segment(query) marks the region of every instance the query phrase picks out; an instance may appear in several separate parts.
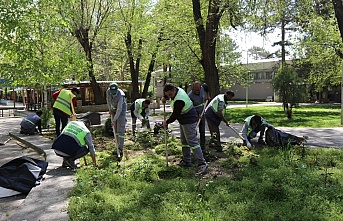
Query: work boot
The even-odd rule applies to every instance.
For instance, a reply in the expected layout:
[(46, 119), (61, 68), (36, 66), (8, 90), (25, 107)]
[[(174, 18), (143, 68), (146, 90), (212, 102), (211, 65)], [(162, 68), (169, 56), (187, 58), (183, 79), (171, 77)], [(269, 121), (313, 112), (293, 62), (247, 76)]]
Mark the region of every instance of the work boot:
[(66, 159), (64, 157), (63, 160), (62, 166), (63, 168), (67, 168), (68, 166), (66, 162)]
[(72, 169), (76, 169), (77, 167), (74, 161), (75, 160), (64, 158), (64, 160), (62, 166), (65, 165), (67, 167), (71, 168)]
[(123, 150), (119, 149), (119, 152), (120, 156), (118, 157), (117, 148), (112, 152), (114, 153), (111, 153), (119, 158), (120, 157), (121, 159), (123, 156)]
[(183, 160), (181, 160), (177, 165), (181, 167), (191, 167), (194, 165), (190, 162), (186, 162)]
[(208, 164), (206, 163), (198, 166), (198, 172), (194, 175), (199, 176), (206, 174), (208, 169)]

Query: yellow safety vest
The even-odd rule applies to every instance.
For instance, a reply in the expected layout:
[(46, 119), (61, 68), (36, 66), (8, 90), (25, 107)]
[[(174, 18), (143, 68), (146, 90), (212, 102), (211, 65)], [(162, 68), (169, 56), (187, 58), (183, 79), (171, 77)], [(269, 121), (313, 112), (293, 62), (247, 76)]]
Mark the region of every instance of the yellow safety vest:
[(66, 89), (62, 89), (59, 94), (55, 102), (54, 103), (53, 108), (59, 109), (60, 110), (65, 113), (69, 115), (73, 114), (72, 113), (70, 109), (71, 105), (70, 107), (73, 98), (76, 97), (71, 91)]

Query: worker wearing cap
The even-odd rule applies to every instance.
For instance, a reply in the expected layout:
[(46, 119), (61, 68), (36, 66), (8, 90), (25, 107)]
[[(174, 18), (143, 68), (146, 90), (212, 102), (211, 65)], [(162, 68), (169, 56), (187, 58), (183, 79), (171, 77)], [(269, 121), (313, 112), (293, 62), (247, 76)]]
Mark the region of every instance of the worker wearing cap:
[[(59, 136), (61, 132), (67, 124), (68, 122), (68, 118), (72, 116), (72, 114), (73, 116), (71, 104), (75, 107), (77, 103), (76, 96), (79, 92), (80, 91), (76, 88), (72, 88), (71, 90), (67, 89), (62, 89), (52, 94), (52, 97), (54, 101), (53, 108), (53, 113), (56, 125), (55, 128), (56, 132), (56, 136)], [(62, 123), (62, 127), (61, 129), (61, 125)]]
[(142, 99), (137, 99), (132, 103), (130, 107), (132, 120), (132, 131), (134, 137), (135, 135), (136, 129), (136, 125), (137, 117), (142, 123), (142, 127), (145, 126), (149, 129), (150, 129), (150, 123), (148, 117), (150, 113), (149, 107), (150, 101), (151, 100), (140, 98)]
[(63, 162), (62, 167), (69, 167), (75, 170), (76, 166), (74, 161), (84, 156), (85, 156), (89, 151), (92, 159), (93, 165), (97, 166), (96, 161), (95, 153), (95, 149), (93, 143), (91, 134), (89, 130), (91, 126), (91, 123), (89, 119), (85, 119), (81, 121), (72, 121), (68, 123), (58, 138), (53, 142), (52, 148), (58, 156), (63, 157)]
[[(116, 136), (115, 138), (117, 142), (117, 148), (119, 149), (120, 153), (120, 157), (122, 157), (124, 142), (125, 131), (126, 119), (126, 114), (127, 106), (125, 94), (120, 88), (119, 90), (117, 83), (113, 82), (111, 83), (110, 83), (109, 87), (106, 92), (106, 98), (109, 111), (112, 121), (112, 125), (114, 128)], [(112, 153), (117, 154), (117, 150)]]

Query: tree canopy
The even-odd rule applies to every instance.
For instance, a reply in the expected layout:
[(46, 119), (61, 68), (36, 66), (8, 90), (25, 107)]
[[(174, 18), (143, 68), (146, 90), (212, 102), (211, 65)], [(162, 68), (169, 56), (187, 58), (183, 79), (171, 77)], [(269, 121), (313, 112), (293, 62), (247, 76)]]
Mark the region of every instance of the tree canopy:
[[(265, 35), (280, 28), (280, 40), (274, 43), (281, 45), (281, 58), (289, 51), (294, 52), (293, 58), (307, 68), (302, 79), (315, 86), (315, 91), (322, 91), (327, 85), (340, 85), (340, 61), (339, 54), (342, 44), (342, 32), (337, 19), (340, 15), (341, 0), (334, 0), (330, 3), (308, 0), (280, 2), (221, 0), (212, 1), (200, 0), (187, 1), (165, 0), (156, 1), (142, 0), (109, 1), (105, 0), (81, 0), (63, 1), (41, 0), (34, 1), (26, 0), (11, 1), (5, 0), (0, 4), (0, 77), (6, 78), (11, 86), (19, 85), (23, 86), (61, 84), (67, 79), (88, 80), (92, 82), (93, 90), (98, 93), (97, 80), (132, 80), (135, 99), (139, 93), (136, 83), (139, 79), (147, 82), (144, 89), (144, 97), (147, 93), (152, 71), (169, 67), (171, 81), (182, 86), (188, 86), (194, 81), (199, 80), (209, 85), (211, 97), (218, 94), (221, 87), (228, 87), (233, 83), (245, 81), (240, 61), (240, 55), (236, 42), (228, 34), (232, 28), (253, 30)], [(274, 56), (257, 46), (250, 49), (251, 53), (260, 58)], [(293, 35), (297, 34), (297, 42), (290, 44), (287, 39), (287, 35)]]

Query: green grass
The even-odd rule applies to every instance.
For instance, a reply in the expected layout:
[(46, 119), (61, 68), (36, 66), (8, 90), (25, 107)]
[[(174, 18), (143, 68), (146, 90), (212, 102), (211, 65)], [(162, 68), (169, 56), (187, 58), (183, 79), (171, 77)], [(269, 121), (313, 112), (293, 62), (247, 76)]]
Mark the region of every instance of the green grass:
[[(224, 155), (215, 161), (216, 167), (209, 168), (212, 172), (204, 178), (195, 178), (196, 168), (184, 169), (171, 165), (166, 169), (163, 146), (163, 139), (142, 133), (137, 138), (137, 142), (126, 142), (125, 147), (133, 156), (121, 163), (120, 169), (116, 165), (115, 156), (111, 155), (111, 150), (105, 150), (97, 152), (97, 160), (100, 168), (96, 169), (91, 166), (83, 167), (77, 171), (76, 187), (69, 193), (71, 197), (68, 209), (70, 220), (80, 221), (85, 220), (130, 220), (134, 221), (167, 220), (197, 220), (210, 221), (214, 220), (241, 221), (279, 220), (310, 221), (314, 220), (343, 221), (343, 153), (341, 149), (326, 148), (316, 149), (308, 149), (298, 146), (283, 148), (257, 148), (249, 152), (240, 147), (228, 144), (225, 149)], [(260, 114), (270, 123), (276, 127), (340, 127), (340, 107), (330, 106), (301, 106), (293, 110), (293, 119), (288, 121), (281, 107), (248, 107), (228, 109), (227, 115), (231, 123), (242, 123), (245, 118), (253, 114)], [(169, 139), (171, 149), (178, 159), (181, 154), (179, 139)], [(147, 151), (144, 155), (134, 155), (135, 151)]]
[[(130, 160), (121, 168), (117, 168), (114, 162), (101, 169), (86, 167), (77, 171), (77, 186), (71, 193), (69, 208), (70, 220), (140, 220), (144, 221), (157, 220), (224, 220), (231, 221), (290, 220), (308, 221), (319, 220), (343, 220), (343, 151), (336, 149), (313, 149), (305, 150), (300, 147), (282, 150), (271, 148), (257, 149), (252, 152), (246, 153), (235, 146), (229, 148), (225, 153), (229, 156), (220, 163), (229, 171), (225, 176), (210, 176), (204, 179), (194, 177), (194, 169), (182, 169), (172, 165), (166, 170), (163, 157), (148, 154)], [(231, 155), (240, 151), (240, 157)], [(253, 156), (254, 161), (250, 160)]]
[(255, 114), (259, 114), (269, 123), (276, 127), (311, 127), (315, 128), (336, 127), (340, 127), (341, 117), (340, 115), (341, 111), (341, 106), (301, 106), (293, 109), (293, 114), (292, 119), (288, 119), (285, 114), (282, 107), (267, 106), (261, 107), (248, 107), (249, 108), (244, 107), (236, 108), (231, 108), (227, 109), (226, 114), (227, 119), (232, 123), (243, 123), (244, 119), (249, 116)]

